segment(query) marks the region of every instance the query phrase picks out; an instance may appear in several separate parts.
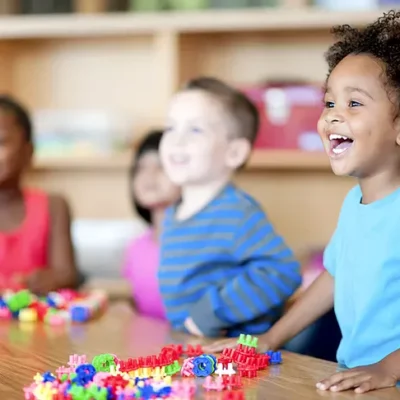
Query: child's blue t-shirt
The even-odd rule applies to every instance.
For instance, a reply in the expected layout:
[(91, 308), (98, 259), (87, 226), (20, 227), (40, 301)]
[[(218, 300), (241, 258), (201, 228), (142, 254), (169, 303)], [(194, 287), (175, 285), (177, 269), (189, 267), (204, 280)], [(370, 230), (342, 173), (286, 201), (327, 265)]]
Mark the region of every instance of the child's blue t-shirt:
[(342, 340), (337, 353), (338, 363), (350, 368), (376, 363), (400, 348), (400, 188), (382, 199), (366, 205), (361, 204), (362, 196), (360, 187), (356, 186), (348, 194), (344, 201), (336, 230), (324, 254), (324, 265), (335, 280), (335, 298), (334, 303), (336, 315), (342, 332)]

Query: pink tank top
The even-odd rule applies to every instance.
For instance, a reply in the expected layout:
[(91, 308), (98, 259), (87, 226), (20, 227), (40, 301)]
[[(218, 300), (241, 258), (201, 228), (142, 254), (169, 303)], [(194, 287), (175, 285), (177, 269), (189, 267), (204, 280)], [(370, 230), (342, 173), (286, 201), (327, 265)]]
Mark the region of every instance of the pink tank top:
[(122, 271), (124, 278), (128, 280), (132, 288), (132, 295), (138, 312), (143, 315), (165, 320), (166, 319), (164, 307), (159, 288), (157, 275), (159, 260), (159, 246), (154, 239), (152, 231), (149, 230), (130, 244), (127, 250), (125, 258), (125, 263)]
[(46, 268), (48, 263), (47, 255), (49, 239), (49, 230), (50, 220), (48, 196), (42, 192), (34, 190), (24, 190), (25, 212), (25, 218), (21, 225), (13, 231), (9, 232), (0, 232), (0, 289), (18, 289), (23, 286), (18, 282), (20, 278), (29, 274), (38, 269)]

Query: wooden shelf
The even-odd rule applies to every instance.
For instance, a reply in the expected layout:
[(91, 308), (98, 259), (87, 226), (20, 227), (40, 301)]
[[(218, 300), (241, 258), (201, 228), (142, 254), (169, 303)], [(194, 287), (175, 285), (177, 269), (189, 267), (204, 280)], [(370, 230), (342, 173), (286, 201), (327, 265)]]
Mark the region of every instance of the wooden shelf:
[(325, 152), (308, 152), (296, 150), (259, 150), (254, 151), (247, 168), (251, 170), (295, 170), (304, 171), (308, 170), (313, 171), (323, 170), (325, 171), (330, 169), (330, 164)]
[(128, 170), (132, 157), (130, 153), (122, 153), (120, 154), (105, 156), (76, 156), (74, 157), (70, 156), (66, 157), (62, 156), (58, 157), (38, 157), (33, 161), (33, 170), (96, 170), (100, 169), (113, 170)]
[(275, 8), (222, 10), (213, 10), (177, 12), (143, 13), (130, 13), (94, 15), (81, 15), (77, 14), (67, 15), (37, 16), (8, 16), (0, 18), (0, 39), (66, 38), (102, 36), (119, 36), (147, 34), (154, 34), (167, 31), (180, 32), (219, 32), (242, 31), (286, 31), (330, 29), (332, 25), (348, 23), (359, 26), (369, 23), (381, 15), (383, 11), (349, 12), (327, 10), (311, 7), (296, 9)]
[[(251, 170), (298, 170), (302, 171), (307, 170), (315, 171), (320, 170), (328, 170), (330, 167), (328, 159), (324, 153), (314, 152), (316, 153), (293, 150), (256, 150), (249, 161), (246, 169)], [(97, 157), (44, 157), (36, 159), (33, 165), (34, 170), (96, 170), (100, 169), (105, 170), (127, 170), (131, 162), (131, 153), (122, 153), (113, 156)]]

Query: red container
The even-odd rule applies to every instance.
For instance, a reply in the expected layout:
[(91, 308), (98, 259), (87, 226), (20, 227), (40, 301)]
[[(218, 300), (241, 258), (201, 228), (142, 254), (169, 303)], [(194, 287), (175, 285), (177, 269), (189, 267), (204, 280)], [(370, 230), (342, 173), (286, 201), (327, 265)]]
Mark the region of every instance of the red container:
[(279, 85), (268, 85), (263, 87), (245, 88), (243, 91), (253, 102), (259, 110), (260, 118), (260, 129), (255, 144), (254, 148), (287, 149), (298, 149), (306, 151), (323, 151), (322, 143), (317, 132), (317, 123), (323, 109), (323, 93), (320, 87), (313, 85), (289, 85), (281, 84)]

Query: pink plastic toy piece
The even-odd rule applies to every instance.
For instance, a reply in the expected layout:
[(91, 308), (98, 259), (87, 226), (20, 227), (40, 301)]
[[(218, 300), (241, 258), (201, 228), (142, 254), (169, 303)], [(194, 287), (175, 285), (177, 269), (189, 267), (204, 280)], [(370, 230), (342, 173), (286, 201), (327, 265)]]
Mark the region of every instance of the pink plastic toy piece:
[(110, 376), (111, 376), (111, 374), (107, 372), (97, 372), (95, 376), (93, 378), (93, 382), (98, 385), (100, 386), (101, 385), (103, 380), (104, 380)]
[(70, 367), (60, 366), (56, 371), (56, 373), (59, 380), (64, 374), (69, 374), (75, 371), (74, 370), (74, 369)]
[(70, 355), (68, 365), (75, 370), (78, 366), (86, 363), (87, 361), (87, 356), (85, 355), (81, 355), (73, 354), (75, 355)]
[(36, 384), (34, 383), (33, 382), (30, 386), (26, 387), (23, 389), (24, 393), (24, 399), (27, 400), (31, 400), (35, 399), (34, 393), (35, 387), (36, 389)]
[(66, 320), (60, 315), (56, 314), (52, 315), (51, 314), (48, 318), (48, 324), (52, 326), (62, 326), (66, 324)]
[(12, 314), (10, 310), (7, 308), (0, 308), (0, 319), (7, 319), (7, 320), (12, 318)]
[(223, 391), (225, 388), (225, 386), (221, 377), (217, 377), (214, 381), (213, 378), (210, 376), (207, 376), (203, 385), (204, 389), (208, 391), (213, 390), (219, 391)]
[(192, 357), (185, 359), (183, 362), (181, 370), (181, 375), (184, 377), (190, 377), (194, 376), (193, 369), (194, 365), (193, 363), (194, 357)]
[(172, 382), (172, 392), (176, 395), (183, 398), (187, 399), (191, 399), (194, 395), (196, 391), (196, 385), (194, 381), (190, 381), (186, 380), (184, 381), (176, 381)]

